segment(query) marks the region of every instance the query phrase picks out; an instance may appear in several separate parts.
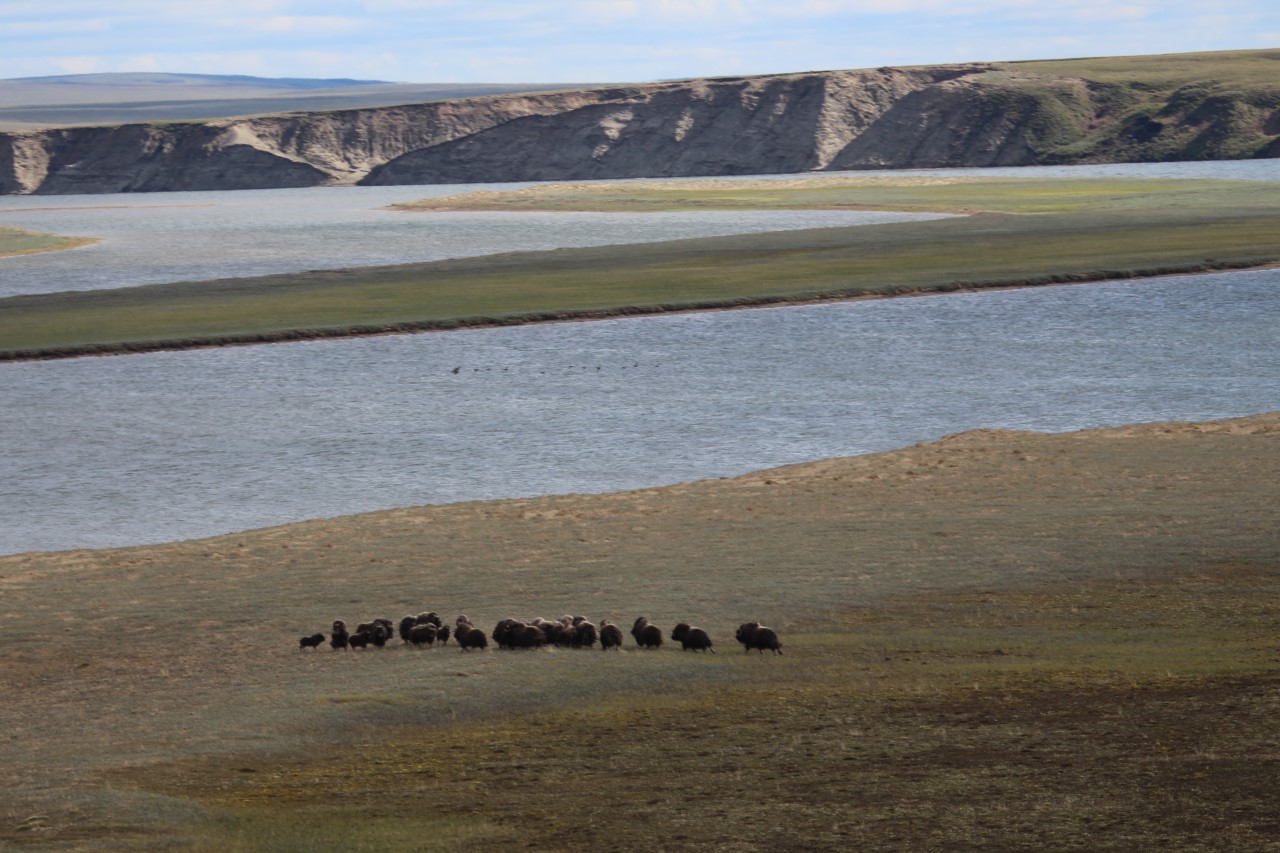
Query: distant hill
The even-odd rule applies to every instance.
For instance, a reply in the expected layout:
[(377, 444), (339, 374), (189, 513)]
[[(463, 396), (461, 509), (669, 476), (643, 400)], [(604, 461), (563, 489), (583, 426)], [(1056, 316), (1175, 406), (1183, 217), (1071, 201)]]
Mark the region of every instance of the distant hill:
[[(355, 184), (420, 184), (788, 173), (815, 171), (1260, 158), (1280, 157), (1280, 50), (1247, 51), (1023, 62), (998, 62), (715, 78), (549, 91), (489, 94), (446, 99), (444, 87), (398, 88), (400, 105), (336, 110), (333, 98), (372, 89), (389, 98), (391, 91), (366, 83), (304, 91), (277, 89), (277, 104), (322, 92), (326, 109), (184, 123), (135, 123), (120, 126), (0, 133), (0, 192), (49, 194), (235, 189)], [(265, 96), (236, 102), (266, 107), (273, 100)]]
[(267, 78), (242, 75), (214, 75), (134, 72), (35, 77), (0, 80), (0, 130), (30, 129), (168, 121), (185, 121), (286, 112), (377, 107), (513, 93), (582, 88), (584, 84), (452, 84), (446, 83), (428, 84), (349, 79)]

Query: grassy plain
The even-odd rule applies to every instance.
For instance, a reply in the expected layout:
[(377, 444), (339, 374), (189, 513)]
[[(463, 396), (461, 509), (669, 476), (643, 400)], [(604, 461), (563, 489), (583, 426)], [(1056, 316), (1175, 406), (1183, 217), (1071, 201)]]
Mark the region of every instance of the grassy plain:
[[(982, 430), (882, 454), (792, 466), (734, 478), (612, 495), (568, 496), (394, 510), (154, 547), (0, 557), (6, 784), (0, 796), (0, 848), (23, 850), (327, 851), (658, 848), (665, 850), (1264, 850), (1280, 845), (1275, 809), (1280, 593), (1280, 413), (1208, 424), (1157, 424), (1057, 435)], [(710, 630), (719, 653), (559, 651), (461, 653), (457, 649), (299, 652), (296, 640), (340, 618), (356, 621), (432, 608), (489, 626), (501, 618), (578, 612), (627, 624), (642, 613), (666, 628), (685, 618)], [(732, 645), (732, 627), (753, 617), (779, 628), (783, 656), (746, 656)]]
[(927, 221), (483, 257), (419, 264), (7, 298), (0, 300), (0, 358), (42, 357), (515, 323), (837, 298), (871, 297), (994, 286), (1024, 285), (1258, 265), (1280, 260), (1280, 200), (1272, 183), (1223, 181), (951, 180), (840, 178), (827, 177), (735, 186), (732, 182), (633, 183), (542, 190), (498, 197), (473, 195), (431, 203), (437, 208), (617, 210), (824, 208), (915, 210), (973, 214)]

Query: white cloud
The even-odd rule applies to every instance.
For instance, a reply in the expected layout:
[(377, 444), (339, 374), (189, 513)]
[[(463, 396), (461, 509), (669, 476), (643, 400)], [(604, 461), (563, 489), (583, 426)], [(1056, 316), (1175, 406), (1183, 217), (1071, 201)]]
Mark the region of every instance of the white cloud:
[(146, 55), (131, 57), (123, 61), (120, 67), (116, 69), (120, 71), (149, 72), (164, 71), (165, 69), (160, 59), (153, 55)]
[(67, 21), (11, 21), (3, 25), (3, 33), (5, 37), (21, 36), (26, 38), (42, 36), (63, 36), (77, 34), (101, 32), (109, 29), (109, 22), (103, 19), (86, 19)]
[(65, 74), (84, 74), (95, 73), (103, 70), (101, 66), (101, 60), (96, 57), (57, 57), (52, 60), (53, 66)]
[(281, 15), (263, 18), (225, 18), (215, 21), (217, 25), (237, 31), (270, 35), (310, 36), (352, 33), (365, 28), (367, 24), (364, 20), (352, 18), (317, 16), (296, 16)]
[(1280, 8), (1271, 0), (1054, 0), (544, 0), (149, 0), (0, 0), (0, 77), (153, 67), (165, 70), (279, 76), (344, 76), (422, 81), (615, 81), (975, 60), (1028, 59), (1087, 54), (1160, 53), (1280, 44)]

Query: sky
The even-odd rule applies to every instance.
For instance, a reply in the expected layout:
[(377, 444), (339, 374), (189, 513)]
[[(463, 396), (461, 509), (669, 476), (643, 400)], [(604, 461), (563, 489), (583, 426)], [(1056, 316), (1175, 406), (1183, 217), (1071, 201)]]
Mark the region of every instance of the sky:
[(1280, 47), (1280, 3), (1271, 0), (785, 0), (305, 0), (0, 0), (0, 79), (98, 72), (145, 71), (285, 77), (349, 78), (421, 83), (605, 83), (958, 62), (1149, 54)]

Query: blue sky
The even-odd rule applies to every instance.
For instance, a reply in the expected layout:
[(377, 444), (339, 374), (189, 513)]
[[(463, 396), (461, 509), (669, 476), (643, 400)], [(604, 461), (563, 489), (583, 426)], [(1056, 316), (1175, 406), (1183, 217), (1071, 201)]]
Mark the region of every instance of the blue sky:
[(415, 0), (198, 0), (12, 0), (0, 0), (0, 78), (115, 71), (145, 71), (311, 77), (346, 77), (412, 82), (625, 82), (692, 77), (973, 61), (1141, 54), (1280, 47), (1280, 4), (1273, 0), (793, 0)]

